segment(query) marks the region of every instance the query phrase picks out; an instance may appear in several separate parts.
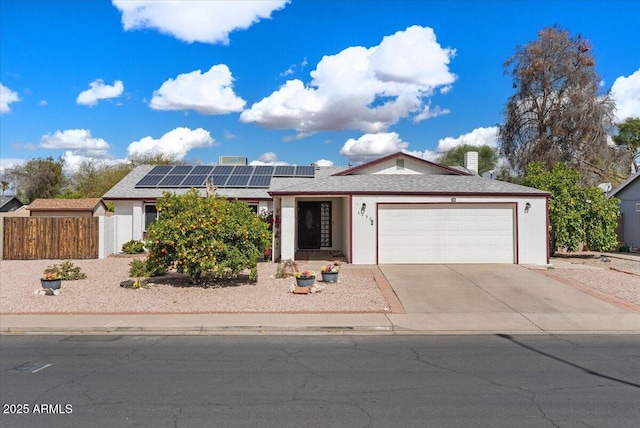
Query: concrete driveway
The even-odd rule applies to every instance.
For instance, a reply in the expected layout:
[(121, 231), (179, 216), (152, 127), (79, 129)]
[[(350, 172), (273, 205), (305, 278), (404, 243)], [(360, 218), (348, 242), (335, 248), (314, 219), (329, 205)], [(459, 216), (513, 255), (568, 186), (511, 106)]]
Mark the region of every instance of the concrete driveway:
[(389, 315), (396, 326), (406, 323), (406, 330), (415, 329), (415, 323), (429, 325), (431, 330), (452, 331), (498, 330), (515, 332), (538, 331), (637, 331), (640, 326), (638, 314), (594, 297), (567, 285), (549, 278), (537, 272), (518, 265), (383, 265), (379, 265), (408, 314)]

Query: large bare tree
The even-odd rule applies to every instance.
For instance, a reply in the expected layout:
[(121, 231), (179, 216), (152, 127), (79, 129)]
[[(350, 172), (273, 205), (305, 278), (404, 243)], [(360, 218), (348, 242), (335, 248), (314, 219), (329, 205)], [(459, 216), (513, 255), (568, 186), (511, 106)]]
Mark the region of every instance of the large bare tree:
[(573, 37), (566, 31), (553, 26), (539, 31), (537, 40), (516, 48), (515, 54), (504, 63), (505, 74), (512, 76), (515, 91), (506, 104), (504, 124), (499, 128), (500, 151), (506, 157), (517, 174), (523, 175), (529, 162), (542, 162), (549, 171), (558, 162), (563, 162), (581, 172), (585, 181), (590, 184), (605, 181), (619, 181), (621, 159), (625, 153), (607, 145), (608, 131), (612, 129), (614, 104), (608, 95), (601, 93), (599, 87), (601, 80), (595, 69), (595, 62), (589, 41), (579, 36)]

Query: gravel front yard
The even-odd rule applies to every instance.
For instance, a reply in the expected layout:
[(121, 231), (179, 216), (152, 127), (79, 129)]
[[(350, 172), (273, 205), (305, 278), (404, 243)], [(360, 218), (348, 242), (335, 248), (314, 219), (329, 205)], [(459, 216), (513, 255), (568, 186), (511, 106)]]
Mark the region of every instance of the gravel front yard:
[[(600, 257), (596, 254), (576, 254), (575, 257), (564, 256), (557, 259), (559, 263), (550, 273), (555, 276), (577, 281), (594, 289), (614, 296), (628, 302), (640, 305), (640, 261), (626, 260), (613, 257)], [(550, 262), (554, 265), (554, 259)]]
[[(45, 268), (61, 260), (0, 261), (0, 313), (7, 314), (30, 313), (253, 313), (278, 312), (282, 313), (355, 312), (389, 312), (388, 305), (370, 271), (343, 269), (340, 274), (340, 282), (333, 284), (316, 283), (326, 288), (316, 294), (294, 295), (289, 290), (295, 279), (272, 279), (278, 265), (270, 263), (259, 264), (259, 279), (256, 285), (246, 283), (205, 288), (188, 285), (184, 276), (153, 278), (154, 282), (149, 288), (137, 290), (121, 288), (120, 282), (128, 279), (130, 257), (110, 257), (102, 260), (77, 260), (73, 262), (87, 274), (87, 280), (63, 281), (61, 295), (53, 297), (33, 294), (41, 289), (39, 280)], [(563, 257), (551, 272), (555, 276), (578, 281), (590, 287), (640, 306), (640, 262), (611, 258), (572, 258)], [(586, 270), (583, 265), (593, 267)], [(631, 273), (618, 272), (617, 269)]]
[(372, 275), (345, 269), (340, 272), (338, 283), (315, 283), (325, 287), (324, 291), (305, 295), (294, 295), (289, 290), (295, 279), (275, 279), (271, 277), (275, 272), (278, 265), (270, 263), (259, 264), (259, 279), (257, 285), (245, 284), (206, 288), (189, 285), (183, 276), (174, 274), (179, 279), (169, 281), (164, 277), (152, 278), (156, 283), (145, 289), (126, 289), (119, 286), (120, 282), (129, 279), (128, 272), (131, 258), (119, 257), (111, 257), (101, 260), (73, 260), (88, 275), (86, 280), (62, 281), (62, 290), (59, 296), (45, 296), (33, 294), (36, 290), (41, 290), (40, 279), (45, 268), (61, 260), (0, 261), (0, 313), (6, 314), (29, 313), (223, 313), (298, 312), (306, 313), (319, 312), (388, 312), (388, 306)]

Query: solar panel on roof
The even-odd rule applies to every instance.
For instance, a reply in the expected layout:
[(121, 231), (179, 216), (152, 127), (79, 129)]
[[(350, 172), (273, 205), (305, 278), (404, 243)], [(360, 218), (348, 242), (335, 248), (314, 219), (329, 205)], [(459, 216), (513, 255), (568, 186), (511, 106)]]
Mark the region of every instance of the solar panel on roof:
[(315, 167), (311, 166), (296, 166), (295, 176), (300, 177), (311, 177), (315, 176)]
[(236, 166), (232, 174), (235, 175), (249, 175), (253, 172), (254, 168), (253, 166), (246, 166), (242, 165), (244, 166)]
[(206, 180), (208, 176), (202, 174), (198, 175), (194, 174), (190, 174), (192, 175), (187, 176), (183, 182), (181, 183), (181, 187), (201, 187), (205, 185)]
[(232, 175), (229, 179), (225, 185), (227, 187), (245, 187), (249, 181), (250, 176), (248, 175)]
[(136, 187), (155, 187), (161, 181), (164, 176), (165, 175), (156, 175), (148, 174), (139, 181), (135, 186)]
[(179, 187), (180, 183), (185, 179), (186, 175), (174, 175), (170, 174), (172, 175), (167, 175), (159, 184), (160, 187)]
[(229, 176), (230, 175), (218, 175), (214, 174), (214, 175), (209, 176), (215, 186), (222, 187), (224, 186)]
[(254, 174), (249, 182), (248, 187), (269, 187), (272, 176), (270, 175), (256, 175)]
[(225, 165), (219, 165), (214, 167), (213, 174), (219, 175), (230, 174), (234, 167), (235, 166)]
[(272, 175), (274, 171), (274, 166), (256, 166), (255, 169), (254, 174), (257, 175)]
[(193, 168), (192, 166), (176, 166), (171, 170), (170, 174), (173, 175), (186, 175), (190, 173)]
[(157, 165), (147, 174), (155, 174), (159, 175), (159, 174), (163, 175), (169, 172), (174, 167), (170, 165)]
[(276, 176), (292, 176), (294, 175), (295, 167), (293, 166), (284, 166), (280, 165), (282, 166), (276, 166), (275, 171), (273, 175)]
[(213, 170), (214, 167), (209, 165), (201, 165), (199, 166), (195, 166), (192, 171), (191, 174), (198, 175), (206, 175), (210, 174)]

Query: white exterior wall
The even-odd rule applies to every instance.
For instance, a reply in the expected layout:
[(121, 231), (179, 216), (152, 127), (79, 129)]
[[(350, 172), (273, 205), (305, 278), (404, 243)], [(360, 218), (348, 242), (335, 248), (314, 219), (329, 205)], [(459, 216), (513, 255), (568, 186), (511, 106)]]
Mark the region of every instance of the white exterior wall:
[[(546, 197), (463, 197), (456, 196), (456, 203), (472, 202), (493, 203), (517, 203), (516, 209), (517, 255), (519, 264), (547, 265), (547, 228)], [(353, 246), (352, 252), (354, 264), (377, 264), (377, 203), (451, 203), (451, 196), (353, 196), (352, 203)], [(532, 205), (528, 213), (523, 212), (528, 201)], [(367, 205), (363, 216), (360, 213), (363, 203)]]
[(396, 160), (395, 158), (380, 163), (369, 166), (360, 171), (353, 173), (357, 175), (362, 174), (396, 174), (400, 175), (407, 174), (430, 174), (428, 173), (442, 174), (442, 171), (434, 166), (430, 166), (420, 162), (410, 159), (404, 159), (404, 169), (398, 170)]
[(114, 218), (116, 219), (115, 230), (115, 244), (114, 253), (120, 253), (123, 244), (133, 239), (138, 240), (142, 240), (144, 227), (143, 204), (141, 201), (115, 201)]
[(292, 196), (282, 196), (281, 201), (281, 260), (293, 260), (295, 256), (296, 228), (296, 213), (295, 198)]
[(116, 245), (116, 227), (117, 217), (113, 216), (99, 216), (99, 259), (103, 259), (110, 255), (118, 252)]

